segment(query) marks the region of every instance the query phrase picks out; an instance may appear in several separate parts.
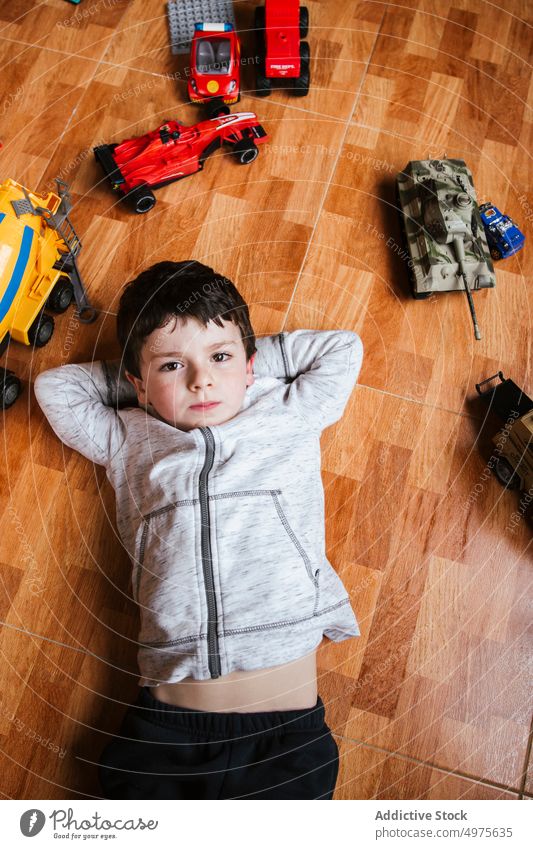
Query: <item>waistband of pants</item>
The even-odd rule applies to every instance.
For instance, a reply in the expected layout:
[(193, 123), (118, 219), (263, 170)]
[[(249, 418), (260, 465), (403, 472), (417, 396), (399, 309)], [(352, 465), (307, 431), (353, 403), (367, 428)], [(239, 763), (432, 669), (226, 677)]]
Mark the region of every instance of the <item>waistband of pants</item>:
[(284, 734), (295, 732), (306, 732), (323, 730), (325, 723), (325, 712), (323, 703), (319, 695), (315, 706), (305, 709), (281, 711), (271, 711), (244, 713), (238, 712), (209, 712), (172, 705), (155, 699), (150, 692), (149, 687), (141, 687), (137, 700), (132, 707), (140, 717), (174, 729), (181, 729), (193, 734), (214, 737), (229, 737), (248, 736), (255, 733)]

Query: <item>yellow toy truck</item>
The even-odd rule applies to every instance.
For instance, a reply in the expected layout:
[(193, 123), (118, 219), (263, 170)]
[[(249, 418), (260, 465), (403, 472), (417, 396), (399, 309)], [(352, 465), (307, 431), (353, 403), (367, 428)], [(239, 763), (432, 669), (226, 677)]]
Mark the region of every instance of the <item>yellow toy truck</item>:
[[(50, 339), (54, 330), (54, 319), (44, 312), (44, 306), (56, 313), (65, 312), (74, 296), (81, 323), (89, 323), (95, 320), (97, 312), (89, 303), (75, 259), (81, 248), (81, 243), (68, 217), (71, 207), (68, 185), (57, 179), (57, 193), (51, 192), (43, 195), (31, 192), (13, 180), (8, 178), (0, 186), (0, 356), (5, 352), (11, 339), (35, 347), (43, 347)], [(21, 392), (21, 383), (11, 370), (0, 368), (0, 407), (5, 410), (15, 402)]]

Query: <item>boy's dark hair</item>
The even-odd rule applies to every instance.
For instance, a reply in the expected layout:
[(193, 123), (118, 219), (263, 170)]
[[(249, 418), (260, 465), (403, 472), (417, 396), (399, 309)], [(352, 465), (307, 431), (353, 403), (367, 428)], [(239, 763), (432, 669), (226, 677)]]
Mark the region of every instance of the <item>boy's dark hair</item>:
[(256, 350), (254, 332), (250, 322), (248, 306), (232, 282), (209, 267), (193, 260), (180, 262), (164, 261), (151, 266), (127, 285), (120, 299), (117, 317), (117, 336), (122, 349), (124, 368), (140, 379), (140, 353), (145, 340), (154, 330), (167, 324), (171, 317), (194, 318), (206, 326), (211, 319), (222, 328), (222, 319), (235, 323), (239, 326), (248, 361)]

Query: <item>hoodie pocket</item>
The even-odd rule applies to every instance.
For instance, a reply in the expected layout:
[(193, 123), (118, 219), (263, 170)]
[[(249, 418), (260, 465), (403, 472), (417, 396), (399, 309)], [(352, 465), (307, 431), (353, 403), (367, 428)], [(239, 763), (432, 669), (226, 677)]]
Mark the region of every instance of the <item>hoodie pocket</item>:
[(132, 576), (134, 597), (140, 607), (141, 621), (140, 643), (164, 642), (175, 638), (177, 633), (184, 636), (198, 634), (201, 630), (201, 612), (200, 591), (198, 583), (198, 565), (196, 561), (194, 502), (189, 500), (174, 503), (145, 516), (138, 543), (137, 564)]
[(289, 520), (281, 489), (250, 490), (217, 495), (210, 500), (215, 514), (216, 540), (224, 629), (253, 627), (309, 618), (313, 615), (318, 598), (318, 569), (312, 561)]

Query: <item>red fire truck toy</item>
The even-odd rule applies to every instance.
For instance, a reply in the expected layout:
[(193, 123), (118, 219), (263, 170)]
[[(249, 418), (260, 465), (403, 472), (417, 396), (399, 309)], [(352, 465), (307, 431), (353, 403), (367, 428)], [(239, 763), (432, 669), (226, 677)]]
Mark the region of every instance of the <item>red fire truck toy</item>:
[(307, 7), (300, 7), (299, 0), (266, 0), (264, 7), (257, 7), (255, 11), (255, 24), (259, 58), (256, 76), (256, 94), (260, 96), (270, 95), (272, 84), (283, 85), (291, 88), (295, 95), (304, 96), (308, 94), (310, 81), (310, 54), (308, 42), (300, 41), (308, 34), (309, 18)]

